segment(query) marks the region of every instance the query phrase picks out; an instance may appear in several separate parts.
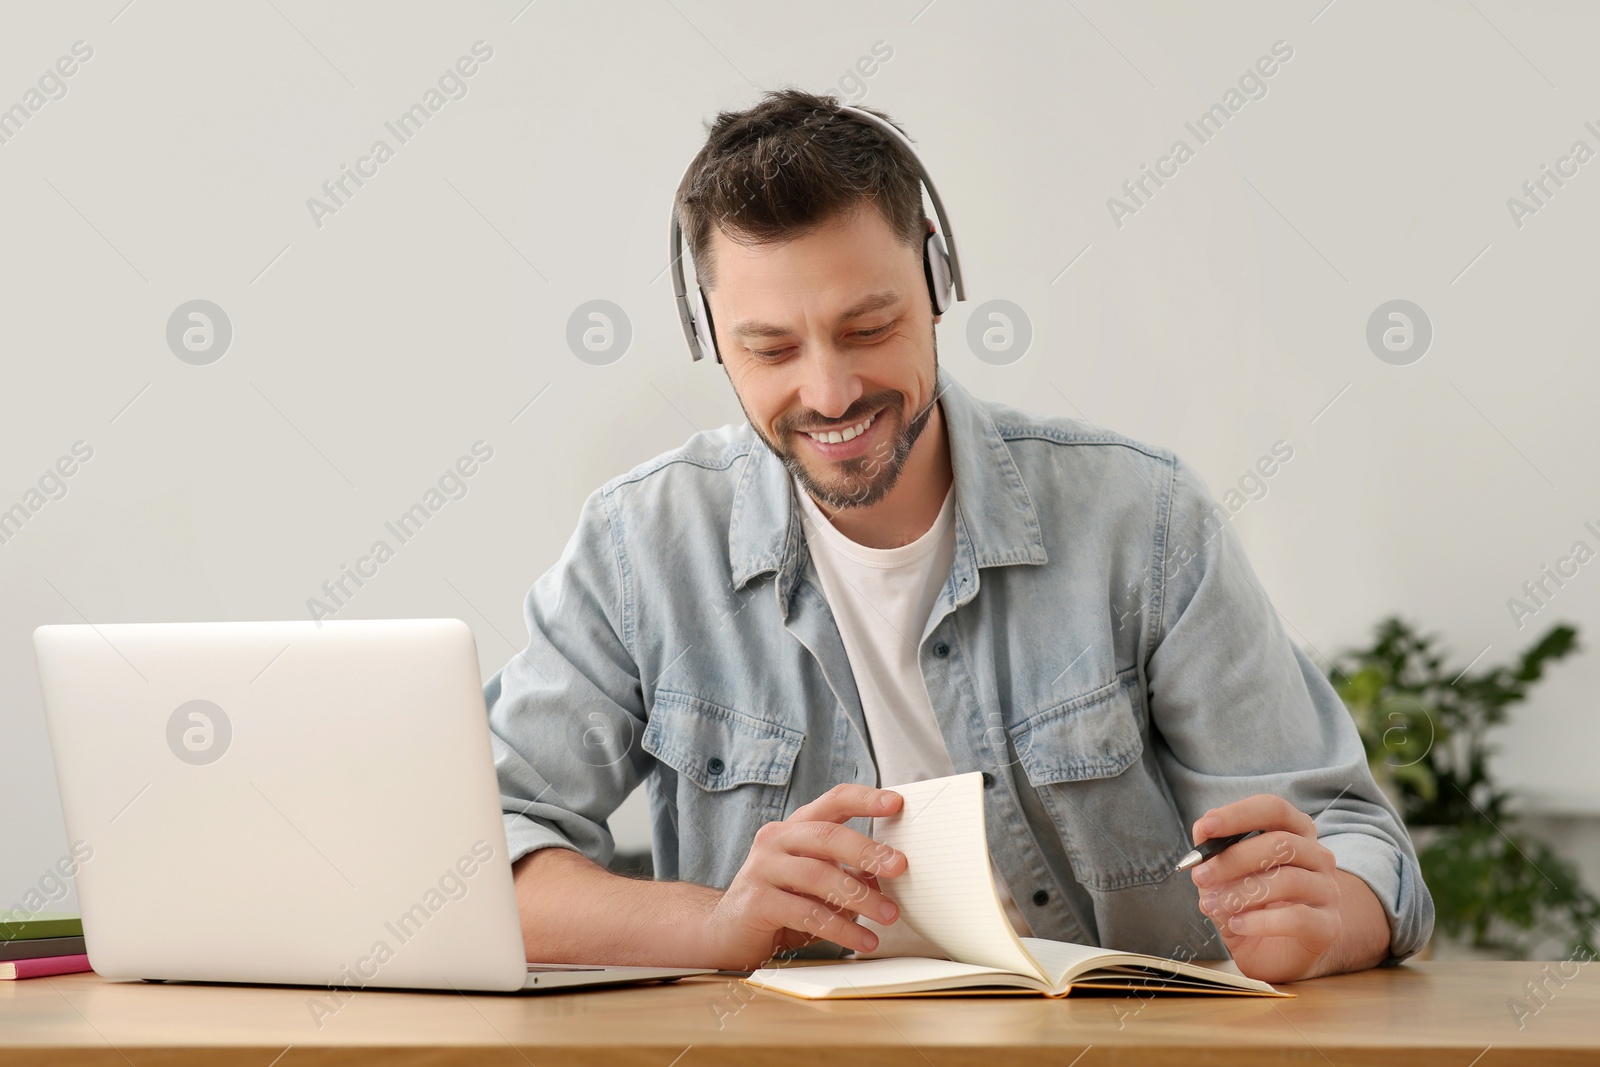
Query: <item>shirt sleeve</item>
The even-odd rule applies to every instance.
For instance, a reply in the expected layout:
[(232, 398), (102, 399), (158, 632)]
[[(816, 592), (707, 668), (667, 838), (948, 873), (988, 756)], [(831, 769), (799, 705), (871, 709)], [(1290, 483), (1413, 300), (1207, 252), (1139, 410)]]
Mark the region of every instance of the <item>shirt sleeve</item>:
[(606, 820), (647, 774), (650, 758), (639, 745), (646, 719), (637, 669), (628, 648), (625, 572), (609, 511), (610, 503), (602, 488), (587, 498), (576, 529), (556, 564), (533, 584), (523, 604), (529, 643), (486, 683), (484, 691), (511, 862), (545, 846), (574, 849), (602, 866), (611, 860), (615, 845)]
[(1355, 724), (1330, 682), (1290, 637), (1243, 552), (1228, 509), (1216, 503), (1197, 472), (1175, 460), (1169, 522), (1151, 565), (1160, 567), (1155, 633), (1147, 663), (1151, 717), (1164, 743), (1157, 751), (1186, 827), (1210, 809), (1259, 793), (1277, 794), (1315, 818), (1321, 843), (1333, 852), (1338, 866), (1364, 880), (1380, 902), (1390, 925), (1390, 963), (1412, 956), (1428, 942), (1434, 924), (1434, 908), (1410, 839), (1393, 804), (1374, 782)]

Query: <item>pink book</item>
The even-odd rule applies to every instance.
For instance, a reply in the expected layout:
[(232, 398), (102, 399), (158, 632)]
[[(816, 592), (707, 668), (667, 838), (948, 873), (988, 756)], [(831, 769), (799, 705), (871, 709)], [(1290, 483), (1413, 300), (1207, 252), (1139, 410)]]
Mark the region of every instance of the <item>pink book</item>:
[(0, 962), (0, 980), (12, 980), (73, 973), (86, 972), (91, 970), (87, 954), (45, 957), (5, 962)]

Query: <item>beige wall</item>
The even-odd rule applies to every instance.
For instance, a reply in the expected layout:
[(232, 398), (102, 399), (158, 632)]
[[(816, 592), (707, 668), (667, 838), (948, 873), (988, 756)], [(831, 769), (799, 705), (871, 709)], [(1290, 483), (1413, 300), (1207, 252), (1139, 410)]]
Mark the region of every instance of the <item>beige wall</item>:
[[(687, 361), (663, 272), (669, 195), (711, 116), (783, 83), (827, 89), (890, 111), (919, 142), (954, 217), (972, 297), (939, 327), (944, 364), (980, 395), (1089, 419), (1178, 451), (1220, 495), (1280, 439), (1295, 451), (1234, 522), (1292, 634), (1321, 657), (1365, 639), (1377, 618), (1396, 611), (1445, 637), (1459, 661), (1503, 659), (1559, 617), (1600, 642), (1600, 563), (1588, 563), (1519, 631), (1506, 602), (1600, 523), (1600, 461), (1593, 430), (1600, 371), (1593, 236), (1600, 228), (1600, 162), (1587, 162), (1531, 216), (1507, 205), (1596, 125), (1595, 11), (1580, 5), (1092, 3), (1015, 9), (967, 2), (814, 5), (537, 3), (205, 5), (201, 3), (14, 8), (0, 42), (0, 107), (21, 101), (79, 40), (93, 50), (0, 145), (0, 191), (9, 203), (0, 264), (5, 409), (0, 419), (0, 509), (19, 502), (79, 440), (94, 452), (0, 549), (1, 899), (32, 883), (65, 849), (27, 636), (41, 622), (291, 618), (478, 439), (492, 443), (495, 459), (342, 609), (343, 617), (458, 615), (475, 627), (485, 676), (517, 650), (522, 593), (557, 556), (588, 490), (693, 432), (741, 417), (719, 368)], [(1600, 813), (1592, 761), (1600, 746), (1600, 657), (1563, 664), (1504, 734), (1506, 777), (1564, 808)], [(169, 349), (165, 326), (180, 304), (203, 297), (225, 309), (234, 335), (222, 360), (195, 367)], [(573, 309), (595, 298), (619, 304), (633, 326), (629, 351), (608, 366), (580, 361), (565, 340)], [(1368, 317), (1401, 297), (1425, 309), (1435, 336), (1420, 361), (1396, 366), (1368, 350)], [(976, 307), (993, 298), (1018, 304), (1033, 325), (1030, 351), (1005, 366), (979, 360), (966, 337)], [(494, 50), (406, 143), (385, 130), (481, 40)], [(1203, 145), (1184, 125), (1227, 97), (1279, 41), (1292, 51)], [(333, 214), (306, 205), (383, 136), (394, 150)], [(1150, 166), (1172, 175), (1134, 206), (1121, 188)], [(623, 843), (642, 843), (641, 795), (616, 820)], [(1160, 162), (1180, 137), (1194, 150), (1181, 165)]]

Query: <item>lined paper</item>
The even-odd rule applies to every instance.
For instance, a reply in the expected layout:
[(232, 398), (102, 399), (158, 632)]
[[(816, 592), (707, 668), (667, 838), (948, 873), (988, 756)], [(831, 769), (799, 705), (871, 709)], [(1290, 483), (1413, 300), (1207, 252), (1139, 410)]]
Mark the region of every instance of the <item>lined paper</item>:
[(883, 891), (901, 910), (897, 924), (904, 923), (952, 957), (969, 964), (1003, 969), (1049, 981), (1018, 938), (1000, 903), (993, 879), (986, 840), (981, 772), (966, 773), (891, 787), (905, 800), (898, 814), (874, 819), (873, 838), (904, 853), (908, 862), (905, 874), (879, 880)]
[(1039, 938), (1022, 939), (1025, 947), (1039, 964), (1054, 989), (1066, 984), (1066, 974), (1087, 964), (1099, 966), (1098, 960), (1106, 956), (1106, 951), (1099, 948)]

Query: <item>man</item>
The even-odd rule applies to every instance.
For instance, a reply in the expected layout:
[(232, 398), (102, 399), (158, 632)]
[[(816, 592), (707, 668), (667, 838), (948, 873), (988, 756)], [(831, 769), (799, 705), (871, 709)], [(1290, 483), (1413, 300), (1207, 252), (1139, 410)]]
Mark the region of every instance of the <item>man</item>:
[[(961, 771), (983, 772), (986, 829), (997, 889), (1018, 933), (1188, 958), (1233, 957), (1244, 974), (1279, 982), (1367, 967), (1414, 954), (1431, 934), (1432, 905), (1406, 832), (1369, 773), (1359, 739), (1334, 690), (1285, 633), (1202, 479), (1169, 452), (1068, 418), (1037, 416), (975, 399), (937, 366), (934, 313), (922, 263), (926, 221), (915, 167), (886, 133), (840, 112), (832, 99), (785, 89), (742, 113), (720, 113), (675, 202), (715, 325), (716, 348), (748, 423), (707, 433), (611, 482), (590, 497), (563, 557), (526, 596), (529, 645), (485, 686), (527, 952), (534, 960), (752, 968), (782, 952), (872, 952), (895, 931), (894, 884), (905, 858), (870, 841), (871, 818), (899, 810), (893, 785)], [(650, 791), (656, 882), (619, 877), (602, 868), (614, 850), (606, 819), (641, 781)], [(1173, 868), (1193, 842), (1251, 830), (1263, 831), (1181, 876)]]

